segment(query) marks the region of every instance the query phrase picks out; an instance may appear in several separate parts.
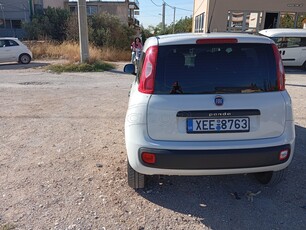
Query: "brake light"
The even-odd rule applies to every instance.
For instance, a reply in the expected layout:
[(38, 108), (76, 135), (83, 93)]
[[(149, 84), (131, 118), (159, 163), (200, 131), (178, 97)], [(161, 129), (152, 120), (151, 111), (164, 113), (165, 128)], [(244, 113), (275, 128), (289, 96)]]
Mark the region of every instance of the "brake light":
[(281, 56), (277, 47), (275, 44), (272, 44), (273, 49), (276, 63), (277, 81), (278, 90), (281, 91), (285, 90), (285, 72), (281, 57)]
[(156, 68), (158, 51), (158, 46), (153, 46), (149, 48), (148, 47), (145, 58), (141, 74), (140, 79), (138, 90), (143, 93), (150, 94), (152, 94), (154, 91), (154, 85), (156, 72)]
[(156, 160), (155, 154), (151, 153), (144, 152), (143, 154), (142, 152), (142, 159), (145, 163), (150, 164), (155, 164)]
[(230, 44), (237, 43), (238, 41), (237, 39), (233, 38), (210, 38), (208, 39), (198, 39), (196, 42), (196, 44)]

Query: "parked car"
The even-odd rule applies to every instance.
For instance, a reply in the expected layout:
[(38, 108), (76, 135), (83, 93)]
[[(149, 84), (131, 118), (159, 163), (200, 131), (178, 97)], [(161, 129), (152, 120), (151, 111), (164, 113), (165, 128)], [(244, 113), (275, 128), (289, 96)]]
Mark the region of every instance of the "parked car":
[[(213, 175), (251, 173), (263, 184), (276, 184), (285, 176), (285, 170), (290, 163), (294, 154), (295, 134), (291, 100), (289, 95), (285, 88), (285, 75), (279, 51), (272, 40), (263, 36), (248, 35), (248, 34), (212, 33), (208, 34), (190, 34), (168, 35), (149, 38), (145, 43), (139, 65), (139, 70), (130, 90), (130, 96), (125, 123), (125, 135), (128, 163), (128, 185), (135, 189), (144, 187), (148, 175)], [(134, 73), (135, 69), (131, 63), (124, 67), (124, 72)]]
[(260, 31), (259, 33), (272, 39), (276, 44), (279, 49), (282, 59), (284, 66), (297, 66), (302, 67), (306, 71), (306, 29), (294, 29), (282, 28), (280, 29), (268, 29)]
[(30, 63), (30, 62), (32, 58), (32, 52), (20, 41), (16, 38), (0, 38), (0, 62), (15, 62), (15, 61), (19, 63), (26, 64)]

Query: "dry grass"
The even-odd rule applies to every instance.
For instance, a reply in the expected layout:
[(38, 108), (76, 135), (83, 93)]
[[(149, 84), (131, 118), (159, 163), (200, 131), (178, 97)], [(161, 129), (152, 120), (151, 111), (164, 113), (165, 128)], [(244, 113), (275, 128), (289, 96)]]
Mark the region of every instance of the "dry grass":
[[(27, 42), (27, 44), (31, 50), (35, 59), (65, 59), (72, 63), (80, 61), (80, 51), (79, 44), (75, 42), (67, 42), (59, 43), (43, 41), (38, 41), (34, 42)], [(125, 50), (121, 50), (114, 48), (98, 48), (91, 45), (90, 44), (89, 53), (90, 58), (89, 62), (92, 63), (102, 60), (105, 61), (110, 61), (114, 62), (119, 61), (129, 61), (131, 56), (130, 52)]]

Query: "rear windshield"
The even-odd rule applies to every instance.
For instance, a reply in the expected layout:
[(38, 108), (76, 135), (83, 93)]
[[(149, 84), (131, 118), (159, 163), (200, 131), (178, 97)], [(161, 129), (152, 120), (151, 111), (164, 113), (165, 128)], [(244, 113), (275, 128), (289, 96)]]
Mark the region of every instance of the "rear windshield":
[(155, 94), (200, 94), (233, 93), (246, 93), (269, 92), (277, 89), (276, 63), (272, 46), (268, 44), (259, 44), (237, 43), (235, 44), (183, 45), (165, 46), (160, 46), (158, 53), (157, 70), (155, 82)]

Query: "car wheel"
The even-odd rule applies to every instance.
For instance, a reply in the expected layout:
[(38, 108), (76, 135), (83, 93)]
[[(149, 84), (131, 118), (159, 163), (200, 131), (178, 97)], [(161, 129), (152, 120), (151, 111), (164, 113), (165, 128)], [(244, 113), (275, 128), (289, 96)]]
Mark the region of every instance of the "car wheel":
[(21, 54), (19, 58), (19, 62), (23, 64), (29, 64), (31, 60), (31, 59), (30, 55), (26, 54)]
[(302, 68), (305, 72), (306, 70), (306, 61), (305, 61), (302, 66)]
[(275, 185), (282, 181), (286, 174), (287, 169), (282, 169), (284, 170), (277, 171), (273, 171), (257, 173), (254, 174), (257, 181), (261, 183), (261, 184), (268, 185)]
[(140, 189), (145, 187), (145, 183), (146, 177), (144, 174), (141, 174), (137, 172), (130, 166), (129, 161), (127, 166), (128, 180), (128, 184), (131, 188), (136, 189)]

